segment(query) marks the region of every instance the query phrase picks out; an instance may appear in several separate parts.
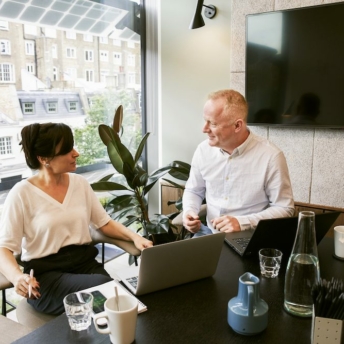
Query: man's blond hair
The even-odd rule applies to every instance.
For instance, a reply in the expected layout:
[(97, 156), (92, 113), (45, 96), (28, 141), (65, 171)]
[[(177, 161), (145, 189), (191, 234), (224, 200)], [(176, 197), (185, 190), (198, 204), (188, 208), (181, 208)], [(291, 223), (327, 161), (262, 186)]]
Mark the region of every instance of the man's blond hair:
[(226, 89), (210, 93), (208, 96), (209, 101), (210, 100), (225, 99), (224, 115), (229, 116), (234, 119), (241, 119), (246, 122), (247, 120), (248, 109), (248, 105), (246, 99), (238, 92), (234, 90), (230, 89)]

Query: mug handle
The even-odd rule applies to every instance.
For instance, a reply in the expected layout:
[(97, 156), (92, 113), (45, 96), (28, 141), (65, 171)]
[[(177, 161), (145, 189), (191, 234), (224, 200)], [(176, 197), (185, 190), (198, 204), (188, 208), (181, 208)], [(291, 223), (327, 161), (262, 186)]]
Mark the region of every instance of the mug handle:
[(98, 327), (97, 320), (101, 318), (103, 318), (107, 319), (107, 323), (109, 323), (108, 321), (108, 317), (105, 312), (100, 312), (102, 313), (96, 314), (93, 317), (93, 319), (94, 325), (97, 331), (98, 332), (104, 334), (110, 334), (110, 330), (109, 326), (103, 329)]

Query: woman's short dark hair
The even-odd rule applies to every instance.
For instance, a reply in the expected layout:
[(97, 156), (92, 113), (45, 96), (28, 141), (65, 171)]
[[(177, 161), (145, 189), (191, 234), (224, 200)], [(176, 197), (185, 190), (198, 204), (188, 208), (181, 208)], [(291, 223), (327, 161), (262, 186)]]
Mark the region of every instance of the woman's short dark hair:
[[(32, 169), (39, 169), (40, 163), (38, 157), (53, 159), (56, 156), (66, 154), (72, 150), (74, 145), (74, 140), (72, 131), (70, 127), (63, 123), (42, 123), (44, 124), (34, 123), (24, 127), (21, 132), (22, 140), (20, 143), (24, 152), (27, 165)], [(61, 141), (62, 145), (56, 154), (56, 147)]]

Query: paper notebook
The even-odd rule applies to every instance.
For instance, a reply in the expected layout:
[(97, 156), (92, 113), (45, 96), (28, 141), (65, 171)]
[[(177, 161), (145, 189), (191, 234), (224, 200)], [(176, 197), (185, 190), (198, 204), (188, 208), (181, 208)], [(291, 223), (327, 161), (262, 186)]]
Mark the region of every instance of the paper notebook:
[(114, 280), (104, 284), (83, 290), (84, 291), (89, 292), (93, 291), (98, 290), (107, 298), (114, 296), (115, 296), (115, 291), (114, 287), (117, 286), (118, 294), (121, 295), (130, 295), (137, 299), (138, 303), (138, 313), (141, 313), (147, 311), (147, 306), (144, 304), (128, 291), (125, 287), (115, 280)]

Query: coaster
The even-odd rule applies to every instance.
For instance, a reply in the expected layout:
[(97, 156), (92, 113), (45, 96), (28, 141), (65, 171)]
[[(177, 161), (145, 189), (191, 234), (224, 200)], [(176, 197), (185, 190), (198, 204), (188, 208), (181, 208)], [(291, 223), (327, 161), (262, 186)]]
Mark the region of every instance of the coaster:
[(338, 256), (334, 253), (333, 252), (333, 257), (338, 260), (343, 261), (344, 261), (344, 258), (342, 258)]

